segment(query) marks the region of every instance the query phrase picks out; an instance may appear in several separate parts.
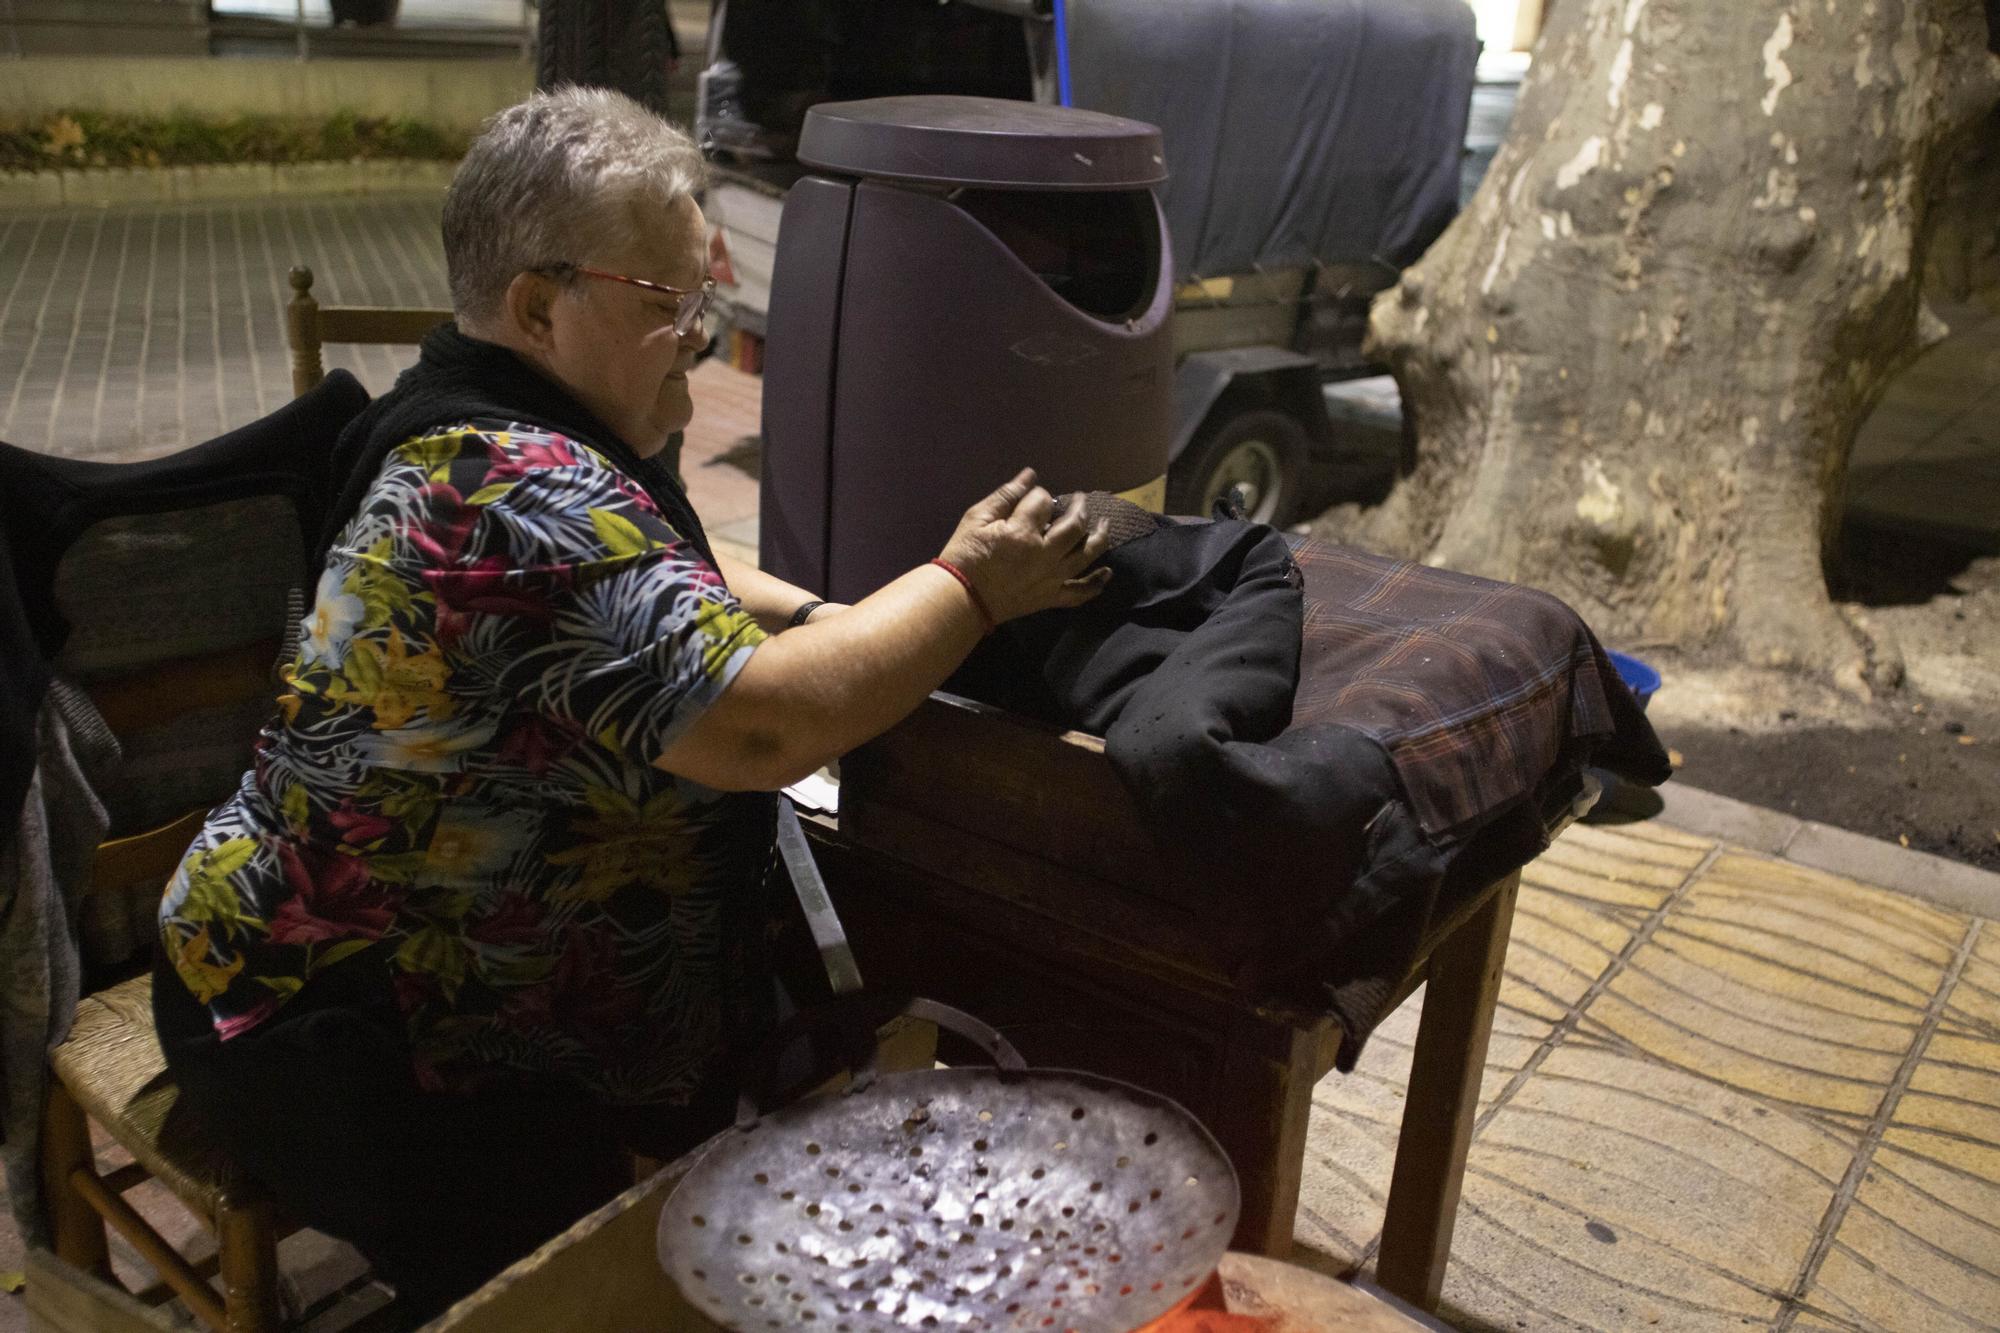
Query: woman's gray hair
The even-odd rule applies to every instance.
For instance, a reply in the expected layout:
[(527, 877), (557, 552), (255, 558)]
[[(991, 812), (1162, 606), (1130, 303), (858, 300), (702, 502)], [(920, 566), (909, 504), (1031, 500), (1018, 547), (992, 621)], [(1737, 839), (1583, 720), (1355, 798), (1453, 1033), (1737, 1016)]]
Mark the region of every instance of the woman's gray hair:
[(649, 200), (663, 205), (696, 192), (704, 181), (704, 162), (691, 137), (624, 95), (611, 90), (568, 86), (535, 95), (491, 117), (456, 171), (444, 203), (442, 230), (452, 302), (459, 319), (483, 320), (499, 313), (507, 287), (519, 273), (555, 263), (593, 261), (605, 250), (629, 241), (633, 204)]

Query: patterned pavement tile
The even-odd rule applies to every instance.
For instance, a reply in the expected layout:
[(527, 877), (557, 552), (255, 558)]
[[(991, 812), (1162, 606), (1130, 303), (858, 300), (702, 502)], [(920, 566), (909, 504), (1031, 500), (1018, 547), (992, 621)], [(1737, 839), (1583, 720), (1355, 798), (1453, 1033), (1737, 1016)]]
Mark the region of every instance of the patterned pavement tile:
[(1650, 1056), (1777, 1103), (1827, 1114), (1856, 1128), (1875, 1114), (1921, 1024), (1967, 920), (1840, 877), (1734, 852), (1721, 858), (1667, 915), (1659, 931), (1586, 1013), (1583, 1028), (1611, 1036)]
[[(1647, 912), (1662, 904), (1714, 848), (1713, 842), (1656, 826), (1611, 829), (1575, 826), (1524, 873), (1481, 1091), (1481, 1107), (1490, 1107), (1555, 1033), (1557, 1026), (1623, 950)], [(1422, 1003), (1421, 990), (1376, 1030), (1353, 1074), (1329, 1076), (1316, 1091), (1297, 1240), (1337, 1268), (1360, 1263), (1380, 1228)]]
[[(150, 457), (204, 440), (278, 407), (291, 397), (283, 318), (290, 266), (304, 262), (315, 271), (314, 295), (324, 303), (435, 306), (447, 304), (435, 194), (353, 199), (305, 199), (19, 214), (0, 219), (0, 439), (57, 454), (111, 460)], [(326, 363), (352, 370), (374, 393), (385, 389), (412, 355), (410, 349), (331, 347)]]
[(1482, 1131), (1473, 1151), (1445, 1292), (1445, 1305), (1483, 1326), (1504, 1325), (1511, 1310), (1524, 1309), (1533, 1327), (1721, 1329), (1769, 1323), (1815, 1237), (1815, 1227), (1851, 1158), (1852, 1147), (1821, 1127), (1684, 1072), (1624, 1054), (1567, 1043), (1555, 1051)]
[[(1896, 1106), (1808, 1299), (1888, 1328), (1954, 1329), (2000, 1327), (2000, 1031), (1966, 1035), (1939, 1027), (1922, 1053)], [(1946, 1014), (1963, 1011), (1962, 993), (2000, 990), (2000, 968), (1993, 945), (2000, 926), (1985, 922), (1947, 1002)]]

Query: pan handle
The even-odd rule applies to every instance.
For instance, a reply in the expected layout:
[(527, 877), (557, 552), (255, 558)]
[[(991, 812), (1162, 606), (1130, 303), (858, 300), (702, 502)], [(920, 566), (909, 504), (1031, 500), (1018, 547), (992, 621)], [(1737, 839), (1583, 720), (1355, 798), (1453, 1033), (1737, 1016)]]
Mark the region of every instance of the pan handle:
[[(737, 1126), (746, 1129), (769, 1110), (786, 1103), (843, 1069), (851, 1075), (846, 1092), (859, 1092), (870, 1086), (878, 1074), (876, 1030), (882, 1023), (899, 1017), (927, 1021), (978, 1046), (1002, 1071), (1019, 1072), (1028, 1066), (1015, 1047), (995, 1029), (962, 1010), (929, 999), (854, 992), (800, 1012), (779, 1024), (745, 1067), (738, 1104)], [(781, 1055), (799, 1039), (826, 1035), (835, 1040), (833, 1068), (820, 1067), (807, 1081), (782, 1091), (774, 1087)]]
[[(1002, 1070), (1012, 1072), (1022, 1071), (1027, 1067), (1025, 1060), (1014, 1046), (996, 1029), (960, 1009), (929, 999), (917, 997), (909, 1000), (898, 1016), (933, 1022), (942, 1029), (967, 1040), (984, 1052)], [(867, 1074), (872, 1079), (874, 1073), (872, 1057)]]

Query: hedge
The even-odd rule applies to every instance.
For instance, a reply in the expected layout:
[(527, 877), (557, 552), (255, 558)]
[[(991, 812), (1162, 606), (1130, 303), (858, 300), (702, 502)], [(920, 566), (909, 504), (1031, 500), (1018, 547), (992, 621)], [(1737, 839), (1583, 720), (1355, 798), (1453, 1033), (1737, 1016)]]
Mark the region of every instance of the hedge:
[(24, 122), (0, 123), (0, 170), (33, 172), (95, 167), (152, 167), (230, 163), (289, 163), (378, 159), (454, 160), (465, 153), (467, 136), (414, 120), (360, 116), (346, 111), (326, 118), (255, 115), (206, 117), (177, 113), (160, 119), (71, 109)]

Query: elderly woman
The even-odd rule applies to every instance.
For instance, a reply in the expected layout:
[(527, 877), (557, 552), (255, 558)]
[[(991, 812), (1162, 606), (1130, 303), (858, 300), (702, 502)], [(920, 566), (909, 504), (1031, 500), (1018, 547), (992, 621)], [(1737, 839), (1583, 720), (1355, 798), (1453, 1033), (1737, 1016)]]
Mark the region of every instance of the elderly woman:
[(1000, 620), (1093, 597), (1109, 571), (1086, 574), (1106, 544), (1023, 473), (967, 512), (939, 558), (846, 608), (712, 552), (682, 490), (652, 458), (690, 419), (689, 379), (708, 298), (698, 152), (686, 136), (615, 93), (565, 89), (501, 112), (472, 147), (449, 190), (442, 225), (456, 321), (426, 339), (418, 362), (343, 435), (317, 595), (254, 769), (206, 823), (163, 901), (155, 1008), (162, 1042), (186, 1102), (293, 1218), (354, 1242), (394, 1287), (409, 1321), (426, 1317), (630, 1181), (627, 1149), (677, 1154), (720, 1126), (729, 1104), (728, 1057), (770, 1024), (775, 988), (759, 954), (758, 889), (771, 858), (776, 790), (884, 730), (914, 708)]

